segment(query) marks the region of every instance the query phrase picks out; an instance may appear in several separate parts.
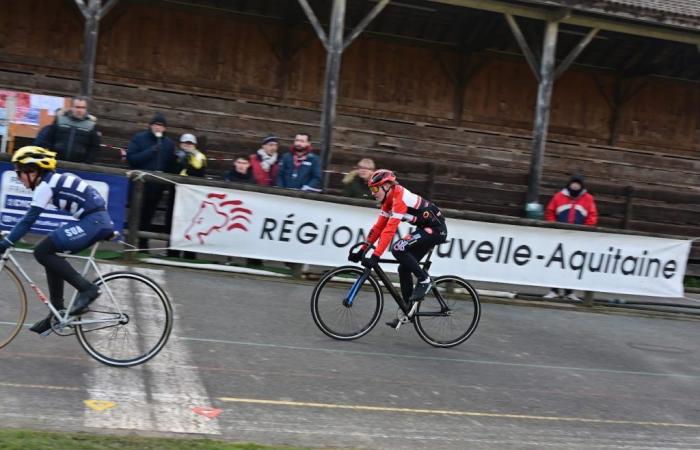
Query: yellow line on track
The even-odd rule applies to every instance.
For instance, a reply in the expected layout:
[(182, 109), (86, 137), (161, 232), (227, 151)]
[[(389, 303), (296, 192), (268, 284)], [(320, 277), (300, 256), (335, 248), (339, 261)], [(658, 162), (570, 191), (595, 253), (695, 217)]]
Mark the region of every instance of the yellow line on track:
[(4, 382), (0, 382), (0, 387), (7, 387), (28, 388), (35, 389), (58, 390), (69, 391), (80, 391), (82, 388), (74, 387), (56, 386), (52, 385), (30, 384), (10, 383)]
[(362, 411), (425, 414), (495, 418), (528, 420), (551, 421), (574, 422), (600, 424), (614, 424), (663, 427), (700, 428), (700, 424), (684, 423), (675, 423), (643, 421), (587, 418), (578, 417), (544, 416), (500, 413), (490, 413), (463, 411), (428, 409), (357, 405), (331, 404), (321, 403), (274, 400), (221, 397), (218, 399), (223, 402), (299, 407), (350, 410)]

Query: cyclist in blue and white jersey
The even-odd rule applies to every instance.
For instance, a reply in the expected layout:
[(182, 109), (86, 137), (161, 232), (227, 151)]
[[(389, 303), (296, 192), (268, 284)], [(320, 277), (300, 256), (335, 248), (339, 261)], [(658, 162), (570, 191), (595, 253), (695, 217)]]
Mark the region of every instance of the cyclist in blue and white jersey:
[[(19, 179), (25, 187), (34, 191), (29, 210), (0, 243), (0, 253), (4, 253), (9, 247), (13, 246), (26, 234), (42, 212), (51, 204), (58, 210), (69, 212), (78, 221), (65, 223), (37, 244), (34, 251), (36, 260), (45, 267), (49, 292), (49, 298), (53, 306), (59, 310), (64, 309), (63, 289), (65, 280), (78, 290), (78, 295), (70, 314), (75, 315), (83, 313), (87, 308), (101, 293), (97, 286), (86, 279), (71, 266), (65, 259), (55, 253), (60, 252), (79, 252), (95, 243), (112, 235), (114, 226), (105, 208), (106, 202), (97, 191), (76, 175), (66, 173), (60, 174), (55, 172), (56, 164), (56, 153), (37, 146), (25, 146), (14, 152), (12, 159)], [(51, 329), (51, 313), (47, 318), (34, 324), (30, 329), (40, 334), (48, 333)]]

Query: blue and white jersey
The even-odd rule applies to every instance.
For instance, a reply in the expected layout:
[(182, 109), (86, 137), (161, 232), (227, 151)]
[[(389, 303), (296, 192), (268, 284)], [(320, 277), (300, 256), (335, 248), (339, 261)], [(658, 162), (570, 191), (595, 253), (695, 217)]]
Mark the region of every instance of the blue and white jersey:
[(31, 205), (44, 209), (51, 203), (58, 209), (68, 212), (74, 217), (78, 219), (82, 217), (85, 213), (89, 213), (105, 209), (105, 201), (95, 188), (89, 185), (83, 180), (74, 174), (66, 173), (60, 174), (52, 172), (45, 176), (35, 190)]

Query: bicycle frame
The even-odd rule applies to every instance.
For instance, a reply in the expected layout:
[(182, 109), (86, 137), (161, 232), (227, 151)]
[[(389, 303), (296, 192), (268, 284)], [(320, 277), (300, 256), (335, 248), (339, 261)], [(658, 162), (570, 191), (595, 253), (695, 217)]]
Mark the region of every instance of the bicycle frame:
[(84, 256), (61, 253), (59, 255), (72, 259), (85, 260), (86, 262), (81, 275), (86, 276), (92, 268), (102, 282), (102, 287), (106, 292), (116, 310), (113, 314), (118, 316), (114, 318), (96, 319), (82, 319), (78, 320), (76, 316), (72, 316), (68, 313), (72, 308), (77, 296), (77, 290), (72, 296), (68, 306), (65, 310), (63, 315), (51, 303), (48, 298), (32, 279), (12, 254), (15, 251), (22, 253), (31, 253), (31, 250), (17, 249), (9, 249), (2, 257), (0, 264), (0, 270), (2, 270), (7, 262), (10, 261), (34, 292), (42, 303), (48, 308), (58, 321), (61, 329), (67, 326), (86, 325), (115, 322), (122, 320), (126, 317), (115, 300), (113, 294), (106, 283), (95, 261), (95, 255), (100, 242), (96, 242), (91, 248), (89, 256)]
[[(355, 281), (343, 303), (346, 306), (351, 306), (357, 293), (362, 285), (367, 279), (373, 270), (398, 305), (405, 314), (409, 314), (410, 306), (403, 298), (394, 286), (385, 271), (378, 265), (372, 266), (365, 266), (364, 273)], [(449, 308), (435, 287), (433, 291), (441, 307), (441, 312), (431, 312), (417, 313), (414, 315), (427, 316), (440, 316), (449, 311)], [(423, 269), (427, 272), (431, 265), (430, 259), (434, 250), (430, 250), (427, 254), (425, 260), (421, 264)], [(379, 259), (380, 263), (398, 264), (399, 262), (394, 260)], [(363, 257), (371, 249), (375, 247), (370, 245), (363, 253)], [(353, 249), (358, 246), (357, 244)]]

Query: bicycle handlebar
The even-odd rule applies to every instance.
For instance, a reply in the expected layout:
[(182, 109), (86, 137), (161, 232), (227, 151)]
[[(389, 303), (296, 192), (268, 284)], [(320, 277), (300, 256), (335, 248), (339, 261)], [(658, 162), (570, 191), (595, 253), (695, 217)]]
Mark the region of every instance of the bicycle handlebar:
[(366, 248), (362, 251), (361, 256), (364, 258), (369, 250), (376, 248), (375, 246), (366, 242), (361, 242), (357, 244), (350, 248), (349, 253), (355, 253), (355, 249), (359, 247), (366, 246)]

